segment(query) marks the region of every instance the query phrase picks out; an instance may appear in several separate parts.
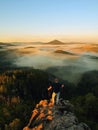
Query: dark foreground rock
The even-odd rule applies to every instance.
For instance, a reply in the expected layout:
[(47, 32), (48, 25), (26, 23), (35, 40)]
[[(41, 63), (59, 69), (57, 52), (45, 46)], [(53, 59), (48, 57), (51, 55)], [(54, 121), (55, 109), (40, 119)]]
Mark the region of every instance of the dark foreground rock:
[(59, 104), (58, 105), (54, 105), (50, 102), (49, 102), (46, 100), (41, 100), (36, 106), (32, 113), (32, 115), (27, 126), (22, 129), (25, 130), (92, 130), (86, 125), (88, 124), (83, 123), (79, 123), (78, 119), (77, 118), (74, 113), (74, 106), (67, 100), (60, 100)]

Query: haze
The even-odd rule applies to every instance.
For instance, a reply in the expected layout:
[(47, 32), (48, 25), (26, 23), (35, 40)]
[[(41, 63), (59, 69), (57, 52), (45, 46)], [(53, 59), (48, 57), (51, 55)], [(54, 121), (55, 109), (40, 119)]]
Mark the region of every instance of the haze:
[(10, 68), (10, 64), (7, 63), (11, 63), (11, 66), (14, 67), (14, 66), (19, 67), (28, 67), (37, 69), (41, 69), (58, 77), (63, 79), (64, 80), (68, 80), (75, 83), (78, 82), (82, 74), (85, 72), (93, 70), (98, 70), (98, 44), (77, 43), (65, 43), (55, 40), (53, 41), (46, 43), (6, 43), (0, 43), (0, 60), (1, 58), (0, 64), (4, 62), (4, 66), (6, 64), (8, 64)]

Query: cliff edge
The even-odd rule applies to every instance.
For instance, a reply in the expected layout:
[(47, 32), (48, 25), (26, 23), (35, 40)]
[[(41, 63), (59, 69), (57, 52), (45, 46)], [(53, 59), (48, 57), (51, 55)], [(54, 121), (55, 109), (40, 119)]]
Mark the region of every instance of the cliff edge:
[(50, 102), (46, 100), (41, 100), (36, 106), (32, 113), (31, 117), (29, 121), (29, 122), (26, 127), (23, 128), (23, 130), (91, 130), (88, 125), (82, 122), (80, 123), (74, 113), (74, 106), (67, 100), (63, 100), (61, 99), (58, 105), (53, 105), (52, 102)]

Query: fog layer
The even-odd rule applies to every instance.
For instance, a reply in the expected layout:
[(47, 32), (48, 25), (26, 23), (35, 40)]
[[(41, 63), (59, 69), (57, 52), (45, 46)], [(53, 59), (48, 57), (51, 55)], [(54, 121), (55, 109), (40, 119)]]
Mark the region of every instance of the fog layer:
[(62, 44), (64, 45), (59, 44), (55, 45), (56, 44), (46, 44), (41, 43), (37, 44), (31, 43), (12, 43), (8, 45), (5, 44), (0, 46), (0, 65), (4, 61), (10, 61), (13, 66), (22, 67), (32, 67), (36, 69), (42, 69), (47, 71), (48, 72), (65, 80), (70, 80), (71, 82), (75, 82), (79, 80), (82, 73), (92, 70), (98, 70), (98, 45), (96, 44), (88, 44), (78, 43)]

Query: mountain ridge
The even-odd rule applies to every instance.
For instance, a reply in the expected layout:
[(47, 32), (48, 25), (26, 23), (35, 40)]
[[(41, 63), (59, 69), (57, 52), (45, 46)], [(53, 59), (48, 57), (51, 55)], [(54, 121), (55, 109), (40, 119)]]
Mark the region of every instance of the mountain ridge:
[(58, 105), (53, 105), (51, 101), (50, 102), (47, 100), (41, 100), (36, 106), (32, 113), (31, 117), (29, 121), (29, 122), (26, 127), (23, 128), (23, 130), (66, 130), (64, 129), (69, 130), (91, 130), (88, 125), (82, 122), (80, 123), (74, 113), (74, 106), (67, 100), (63, 100), (61, 99)]

